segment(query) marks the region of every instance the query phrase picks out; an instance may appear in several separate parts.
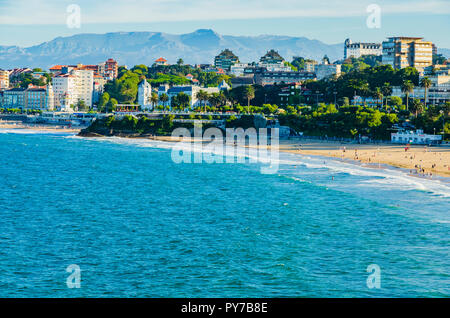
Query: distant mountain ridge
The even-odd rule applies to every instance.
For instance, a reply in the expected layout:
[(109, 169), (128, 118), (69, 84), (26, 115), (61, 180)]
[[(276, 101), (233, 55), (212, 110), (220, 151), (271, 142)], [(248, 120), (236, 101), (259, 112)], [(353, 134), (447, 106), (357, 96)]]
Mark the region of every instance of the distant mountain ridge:
[(241, 62), (249, 62), (256, 61), (270, 49), (275, 49), (289, 62), (293, 56), (301, 56), (318, 60), (327, 55), (332, 60), (342, 59), (343, 55), (343, 44), (326, 44), (317, 40), (313, 40), (303, 37), (297, 37), (270, 35), (250, 36), (235, 36), (221, 35), (209, 29), (201, 29), (191, 33), (178, 35), (159, 32), (120, 32), (101, 34), (80, 34), (68, 37), (59, 37), (41, 44), (25, 48), (14, 46), (0, 46), (0, 68), (8, 69), (18, 67), (41, 67), (46, 69), (56, 64), (95, 64), (106, 60), (111, 57), (117, 60), (122, 65), (133, 66), (139, 64), (152, 65), (157, 58), (164, 57), (171, 63), (175, 63), (180, 57), (188, 64), (212, 64), (215, 56), (223, 49), (229, 48), (238, 56)]

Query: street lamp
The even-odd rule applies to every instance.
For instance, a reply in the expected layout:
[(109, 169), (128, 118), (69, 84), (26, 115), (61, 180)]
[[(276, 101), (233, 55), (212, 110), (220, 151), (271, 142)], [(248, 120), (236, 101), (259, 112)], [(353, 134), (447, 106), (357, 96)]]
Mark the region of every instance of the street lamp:
[(445, 132), (445, 120), (444, 111), (442, 110), (440, 110), (440, 114), (442, 115), (443, 125), (443, 138), (444, 140)]

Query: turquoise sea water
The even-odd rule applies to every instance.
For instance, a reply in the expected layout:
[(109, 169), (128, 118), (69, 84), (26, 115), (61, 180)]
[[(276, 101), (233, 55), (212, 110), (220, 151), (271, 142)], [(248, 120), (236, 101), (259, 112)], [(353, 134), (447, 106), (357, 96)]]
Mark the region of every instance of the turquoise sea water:
[[(333, 160), (282, 154), (278, 174), (262, 175), (258, 164), (175, 164), (171, 159), (169, 145), (161, 142), (116, 139), (84, 139), (71, 136), (33, 133), (13, 133), (3, 130), (0, 134), (0, 297), (344, 297), (450, 297), (450, 185), (444, 181), (424, 180), (408, 176), (398, 169), (385, 170), (369, 169)], [(366, 284), (367, 266), (376, 263), (381, 269), (381, 289), (369, 289)], [(81, 267), (81, 289), (68, 289), (66, 267), (75, 263)]]

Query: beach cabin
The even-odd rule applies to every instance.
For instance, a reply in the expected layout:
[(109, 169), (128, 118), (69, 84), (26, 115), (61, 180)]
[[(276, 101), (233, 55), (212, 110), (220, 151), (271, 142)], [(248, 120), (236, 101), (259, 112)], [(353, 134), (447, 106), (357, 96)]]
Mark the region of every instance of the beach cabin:
[(436, 135), (424, 134), (423, 130), (410, 131), (404, 130), (399, 131), (391, 134), (391, 142), (399, 144), (414, 144), (429, 145), (433, 145), (442, 143), (442, 135)]

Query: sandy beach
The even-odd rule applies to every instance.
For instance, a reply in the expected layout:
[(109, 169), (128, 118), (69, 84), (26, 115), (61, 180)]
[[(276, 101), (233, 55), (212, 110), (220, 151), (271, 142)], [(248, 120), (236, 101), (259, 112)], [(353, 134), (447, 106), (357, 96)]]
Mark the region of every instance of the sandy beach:
[[(280, 140), (279, 147), (279, 151), (307, 155), (312, 155), (337, 158), (345, 160), (352, 160), (371, 167), (376, 167), (377, 164), (384, 164), (402, 168), (409, 169), (413, 175), (422, 176), (432, 178), (433, 174), (445, 177), (450, 177), (450, 146), (427, 147), (419, 145), (412, 145), (405, 151), (406, 145), (386, 144), (360, 144), (342, 143), (334, 141), (326, 141), (306, 139), (293, 139), (291, 140)], [(171, 142), (181, 141), (181, 139), (168, 136), (156, 136), (151, 139), (162, 141)]]
[(450, 147), (446, 146), (432, 147), (428, 147), (417, 145), (412, 145), (405, 151), (406, 145), (382, 144), (354, 144), (313, 140), (303, 139), (298, 140), (284, 140), (280, 141), (280, 151), (302, 154), (303, 155), (317, 155), (358, 161), (364, 164), (386, 164), (411, 170), (412, 174), (424, 175), (430, 177), (433, 175), (438, 175), (446, 177), (450, 177)]

